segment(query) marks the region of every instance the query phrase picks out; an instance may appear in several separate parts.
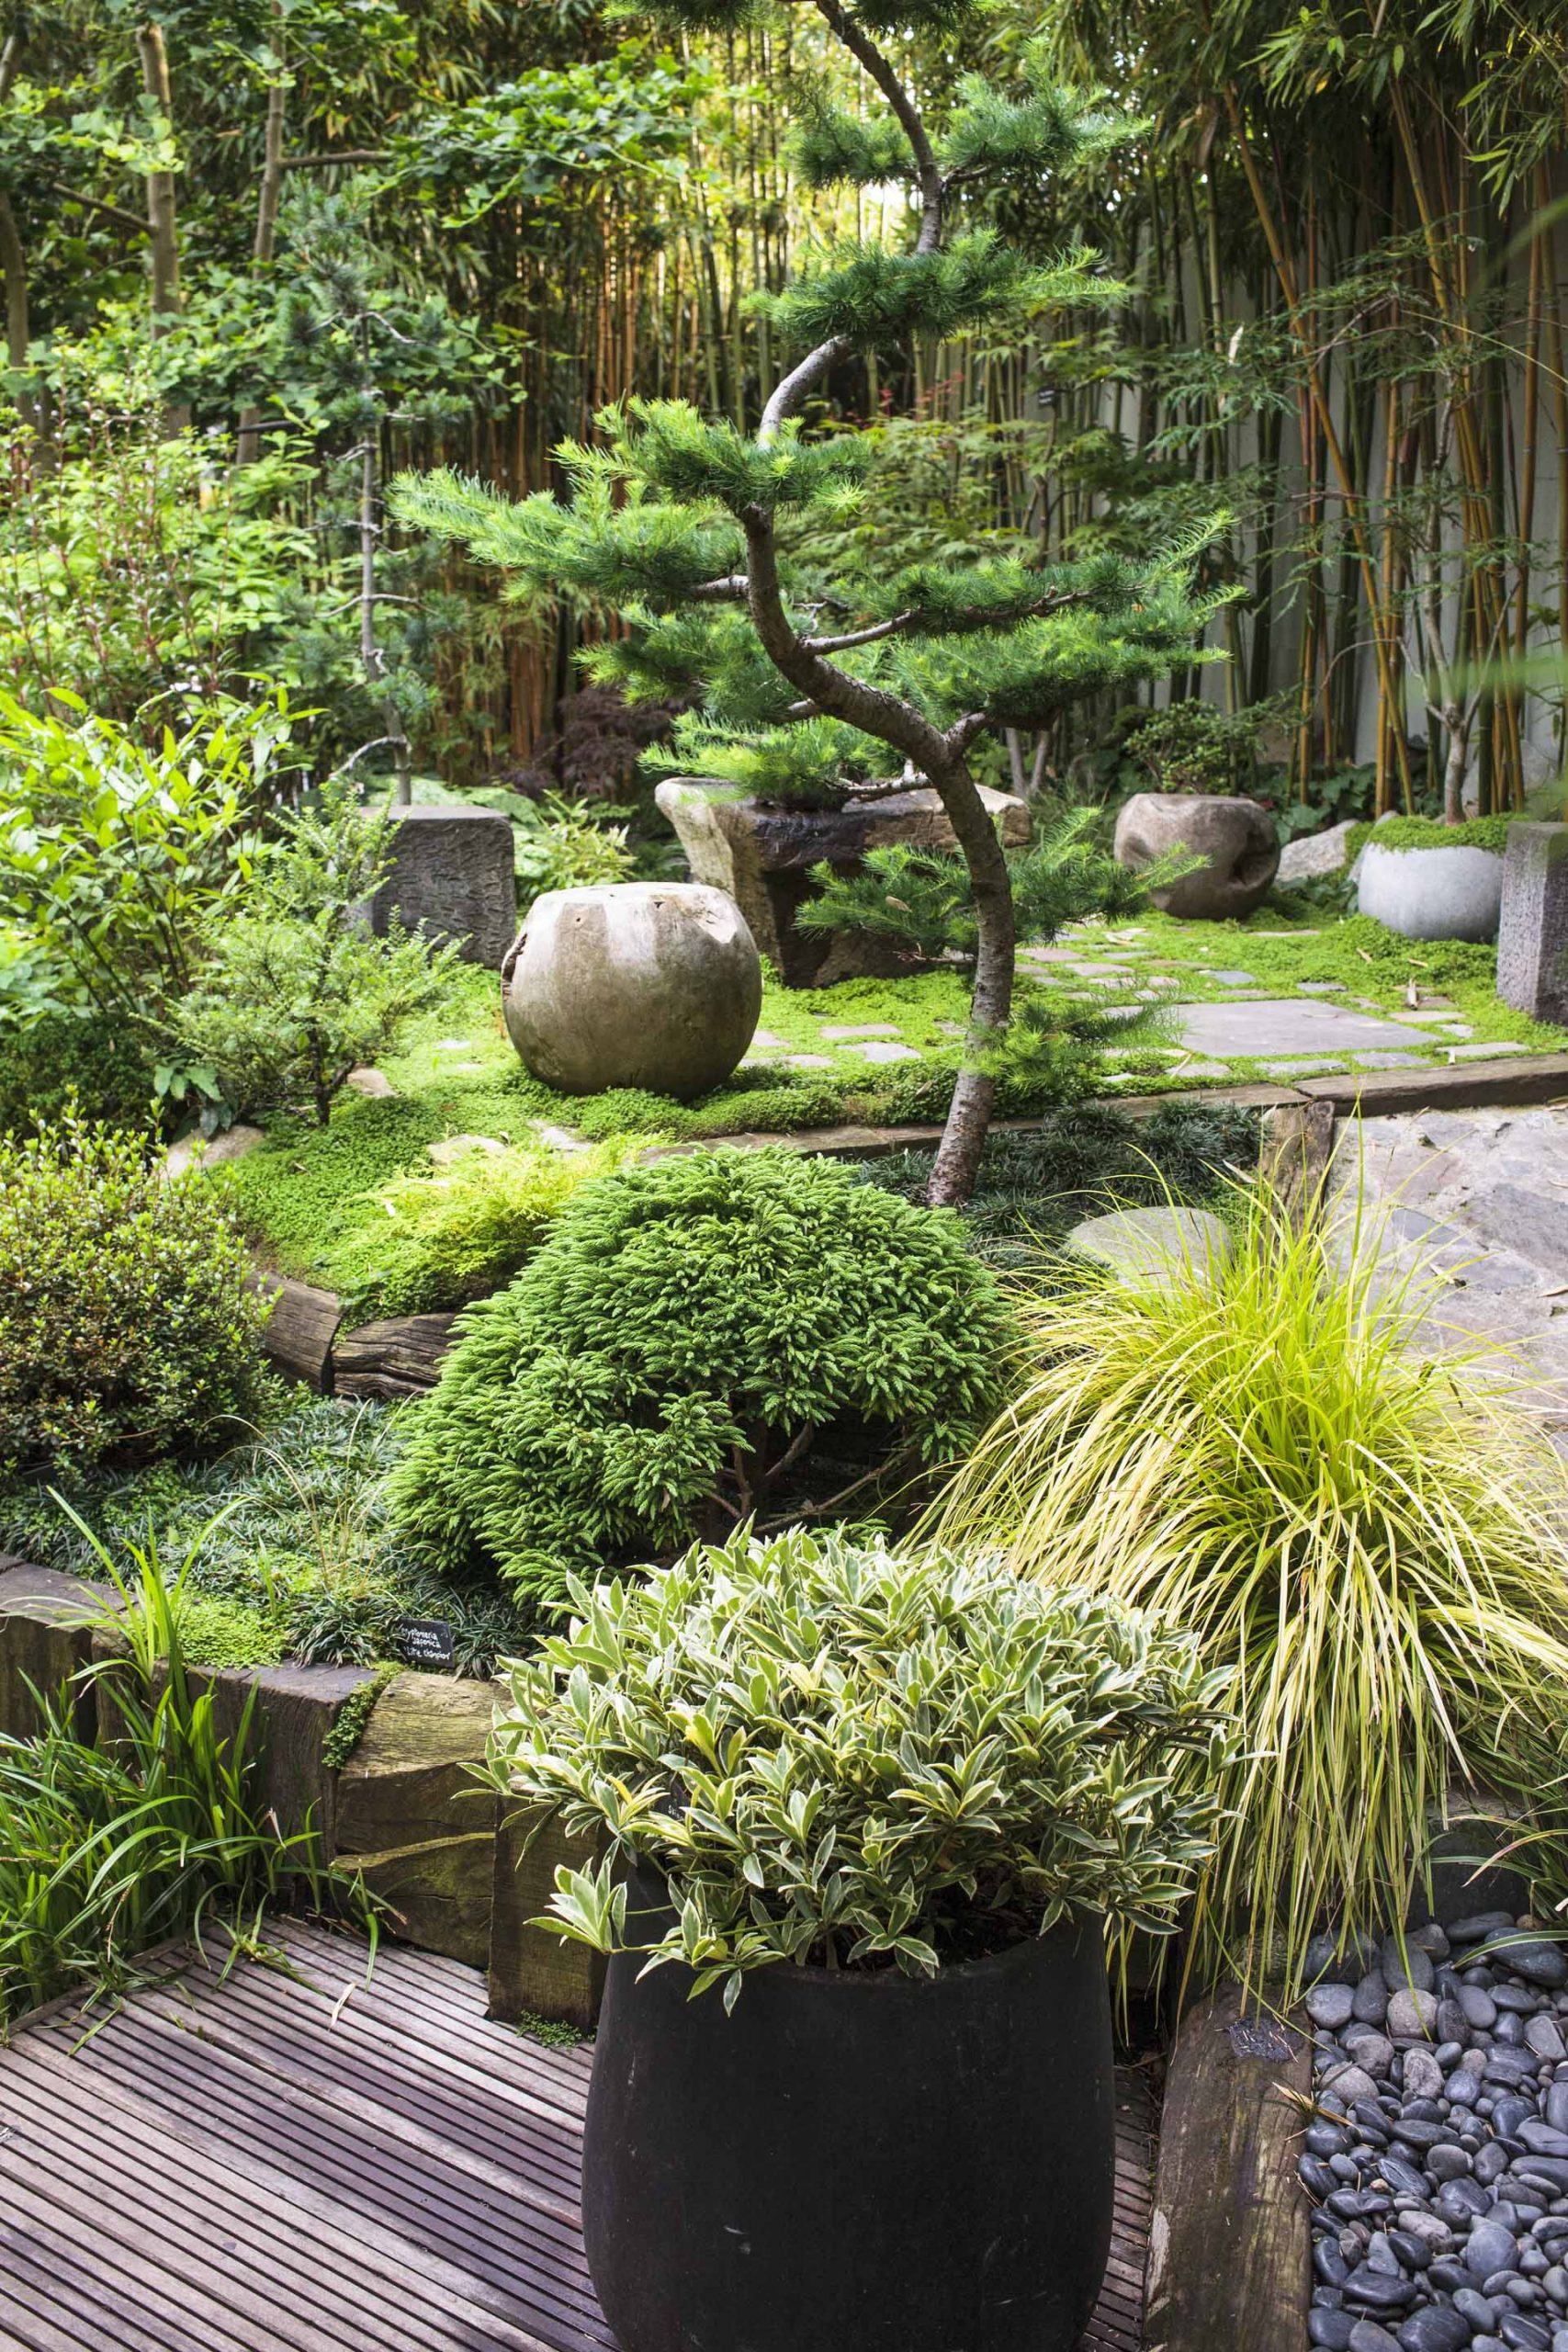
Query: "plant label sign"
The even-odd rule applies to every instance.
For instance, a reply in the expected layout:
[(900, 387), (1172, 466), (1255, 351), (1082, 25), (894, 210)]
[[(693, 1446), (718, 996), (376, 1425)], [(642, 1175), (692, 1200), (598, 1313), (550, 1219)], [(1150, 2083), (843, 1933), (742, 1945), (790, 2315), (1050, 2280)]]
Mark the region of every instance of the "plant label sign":
[(456, 1646), (454, 1627), (446, 1620), (410, 1618), (403, 1621), (399, 1631), (403, 1657), (410, 1666), (435, 1669), (450, 1668), (454, 1665)]

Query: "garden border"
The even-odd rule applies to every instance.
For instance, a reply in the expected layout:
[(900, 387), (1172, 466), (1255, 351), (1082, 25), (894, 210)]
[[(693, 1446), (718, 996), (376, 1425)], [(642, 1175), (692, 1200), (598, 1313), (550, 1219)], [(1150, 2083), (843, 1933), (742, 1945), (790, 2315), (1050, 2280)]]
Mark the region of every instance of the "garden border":
[[(514, 2022), (532, 2015), (590, 2030), (597, 2011), (604, 1968), (597, 1956), (531, 1925), (547, 1909), (558, 1865), (584, 1866), (592, 1844), (551, 1832), (525, 1847), (527, 1826), (478, 1780), (499, 1684), (401, 1669), (382, 1685), (369, 1668), (298, 1667), (188, 1669), (193, 1685), (212, 1690), (220, 1729), (231, 1735), (252, 1702), (264, 1800), (289, 1834), (314, 1821), (327, 1860), (355, 1874), (388, 1905), (388, 1924), (400, 1940), (490, 1972), (491, 2016)], [(0, 1733), (27, 1737), (39, 1728), (33, 1690), (56, 1690), (117, 1642), (106, 1619), (115, 1601), (107, 1587), (0, 1554)], [(78, 1687), (77, 1736), (101, 1743), (114, 1736), (114, 1702), (104, 1683)], [(370, 1690), (375, 1699), (346, 1756), (334, 1757), (333, 1733), (357, 1693)]]
[[(322, 1394), (389, 1400), (419, 1394), (434, 1385), (457, 1318), (451, 1314), (421, 1314), (377, 1320), (345, 1330), (344, 1304), (333, 1292), (257, 1268), (252, 1283), (276, 1300), (261, 1344), (274, 1368)], [(1174, 1103), (1226, 1104), (1269, 1111), (1316, 1103), (1331, 1104), (1336, 1120), (1351, 1114), (1531, 1104), (1568, 1098), (1568, 1053), (1520, 1057), (1413, 1070), (1372, 1071), (1303, 1079), (1291, 1085), (1257, 1083), (1196, 1088), (1149, 1095), (1096, 1098), (1093, 1106), (1141, 1121)], [(939, 1125), (890, 1127), (840, 1125), (777, 1135), (744, 1131), (703, 1141), (654, 1147), (645, 1157), (654, 1159), (722, 1147), (747, 1150), (773, 1148), (837, 1158), (875, 1158), (909, 1148), (934, 1148), (943, 1132)], [(1025, 1135), (1041, 1131), (1043, 1118), (996, 1119), (991, 1133)]]

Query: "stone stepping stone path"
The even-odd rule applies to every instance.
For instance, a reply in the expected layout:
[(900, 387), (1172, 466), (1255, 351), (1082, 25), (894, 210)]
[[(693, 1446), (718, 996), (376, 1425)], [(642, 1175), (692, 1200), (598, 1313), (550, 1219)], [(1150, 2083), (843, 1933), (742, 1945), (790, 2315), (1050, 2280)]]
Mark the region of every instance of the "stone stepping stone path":
[(1303, 2135), (1299, 2176), (1311, 2202), (1314, 2276), (1307, 2342), (1325, 2352), (1568, 2352), (1568, 1957), (1524, 1919), (1496, 1910), (1384, 1939), (1316, 1939), (1308, 1955), (1307, 2014), (1314, 2030), (1314, 2112)]
[(1515, 1110), (1482, 1109), (1347, 1120), (1340, 1130), (1333, 1168), (1336, 1228), (1346, 1251), (1352, 1246), (1359, 1209), (1362, 1250), (1374, 1248), (1390, 1289), (1413, 1282), (1427, 1292), (1416, 1342), (1436, 1351), (1491, 1350), (1503, 1378), (1529, 1382), (1522, 1399), (1568, 1439), (1568, 1109), (1550, 1105)]
[(1177, 1008), (1181, 1036), (1195, 1050), (1216, 1057), (1265, 1058), (1298, 1054), (1315, 1054), (1410, 1047), (1412, 1033), (1393, 1019), (1346, 1008), (1317, 996), (1265, 998), (1228, 1002), (1187, 1004)]

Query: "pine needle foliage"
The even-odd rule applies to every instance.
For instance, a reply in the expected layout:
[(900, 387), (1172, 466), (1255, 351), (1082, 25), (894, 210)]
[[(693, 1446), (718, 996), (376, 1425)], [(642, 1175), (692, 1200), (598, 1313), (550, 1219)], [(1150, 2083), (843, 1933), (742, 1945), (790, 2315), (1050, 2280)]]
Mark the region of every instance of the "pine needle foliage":
[[(926, 962), (975, 952), (976, 927), (967, 866), (958, 854), (895, 842), (870, 850), (857, 871), (842, 875), (824, 864), (812, 870), (819, 893), (797, 910), (796, 922), (806, 930), (854, 929), (894, 942)], [(1008, 859), (1021, 939), (1050, 941), (1068, 923), (1096, 913), (1118, 918), (1142, 902), (1145, 878), (1121, 866), (1088, 836), (1096, 812), (1078, 809), (1057, 820), (1027, 849)]]
[(1015, 1293), (1032, 1371), (932, 1513), (934, 1541), (1003, 1545), (1019, 1574), (1102, 1593), (1177, 1622), (1195, 1636), (1206, 1666), (1230, 1674), (1242, 1749), (1224, 1778), (1224, 1829), (1197, 1897), (1195, 1968), (1300, 1989), (1306, 1940), (1326, 1921), (1368, 1930), (1402, 1917), (1421, 1883), (1429, 1823), (1457, 1788), (1533, 1811), (1562, 1808), (1562, 1724), (1568, 1706), (1568, 1593), (1561, 1570), (1568, 1474), (1540, 1422), (1464, 1356), (1420, 1354), (1412, 1343), (1427, 1295), (1390, 1283), (1354, 1211), (1327, 1229), (1297, 1230), (1261, 1187), (1236, 1190), (1234, 1255), (1154, 1284), (1120, 1281), (1063, 1261), (1046, 1284)]
[(873, 186), (883, 182), (908, 180), (914, 170), (913, 153), (905, 130), (889, 116), (866, 120), (825, 104), (813, 107), (798, 128), (791, 145), (792, 161), (805, 185), (819, 190), (839, 185)]
[[(953, 25), (976, 0), (815, 0), (827, 27), (863, 70), (874, 111), (859, 122), (809, 93), (796, 153), (808, 182), (903, 177), (912, 197), (896, 235), (825, 250), (780, 292), (754, 297), (788, 363), (752, 430), (678, 402), (640, 401), (595, 419), (595, 443), (560, 447), (567, 497), (540, 493), (513, 506), (451, 472), (402, 480), (391, 503), (403, 522), (438, 533), (507, 571), (516, 597), (619, 618), (589, 667), (632, 695), (689, 695), (694, 712), (675, 741), (682, 760), (701, 752), (704, 773), (783, 803), (841, 805), (862, 785), (905, 777), (934, 786), (974, 871), (976, 933), (972, 1030), (932, 1181), (933, 1200), (961, 1200), (972, 1185), (995, 1088), (986, 1056), (1010, 1018), (1015, 944), (1007, 872), (967, 761), (986, 729), (1041, 727), (1073, 701), (1127, 689), (1190, 662), (1216, 602), (1192, 593), (1197, 545), (1062, 569), (991, 560), (976, 546), (891, 582), (853, 553), (834, 565), (820, 551), (864, 505), (864, 441), (817, 432), (809, 405), (868, 356), (979, 331), (1005, 334), (1055, 306), (1106, 310), (1123, 297), (1085, 249), (1038, 266), (998, 231), (997, 208), (1077, 168), (1134, 126), (1050, 81), (1032, 47), (1008, 88), (933, 70), (931, 108), (903, 71), (929, 45), (899, 40), (897, 63), (877, 36)], [(676, 28), (737, 26), (749, 15), (749, 0), (657, 0), (649, 14)]]
[(513, 1284), (469, 1312), (435, 1390), (404, 1415), (405, 1453), (389, 1481), (394, 1516), (423, 1559), (451, 1573), (478, 1557), (497, 1569), (523, 1600), (546, 1611), (563, 1602), (568, 1570), (659, 1556), (755, 1516), (824, 1516), (853, 1497), (862, 1510), (964, 1444), (991, 1407), (1010, 1328), (990, 1274), (967, 1253), (958, 1222), (861, 1186), (849, 1170), (777, 1151), (718, 1151), (626, 1170), (578, 1192)]

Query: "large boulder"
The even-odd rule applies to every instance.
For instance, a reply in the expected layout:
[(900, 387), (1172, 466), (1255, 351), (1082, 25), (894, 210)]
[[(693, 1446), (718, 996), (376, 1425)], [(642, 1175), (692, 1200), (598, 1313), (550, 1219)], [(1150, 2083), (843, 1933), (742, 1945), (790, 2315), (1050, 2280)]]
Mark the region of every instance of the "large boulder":
[(1159, 910), (1184, 920), (1224, 920), (1243, 918), (1260, 903), (1276, 879), (1280, 854), (1273, 820), (1260, 805), (1247, 798), (1217, 796), (1150, 793), (1134, 795), (1123, 807), (1114, 834), (1114, 854), (1122, 865), (1137, 872), (1173, 851), (1184, 848), (1205, 862), (1175, 883), (1153, 890), (1151, 900)]
[(503, 1010), (512, 1041), (532, 1075), (571, 1094), (592, 1094), (620, 1087), (640, 1087), (681, 1098), (696, 1097), (723, 1080), (739, 1063), (755, 1032), (761, 1004), (761, 970), (757, 947), (740, 909), (726, 892), (705, 885), (636, 882), (547, 892), (536, 899), (502, 968)]
[[(840, 876), (855, 872), (872, 848), (896, 843), (951, 853), (958, 845), (939, 796), (930, 786), (887, 795), (840, 808), (789, 810), (745, 798), (731, 786), (699, 778), (676, 777), (659, 785), (656, 803), (674, 828), (694, 879), (727, 891), (739, 903), (761, 954), (789, 987), (823, 986), (846, 978), (884, 976), (908, 967), (895, 944), (864, 933), (798, 930), (795, 918), (801, 905), (818, 893), (810, 870), (824, 862)], [(982, 786), (981, 797), (1009, 849), (1027, 843), (1032, 822), (1022, 799)]]
[(1422, 940), (1455, 939), (1482, 942), (1497, 936), (1502, 902), (1504, 859), (1500, 854), (1473, 846), (1392, 849), (1383, 846), (1374, 837), (1367, 842), (1358, 865), (1358, 910), (1404, 936)]

